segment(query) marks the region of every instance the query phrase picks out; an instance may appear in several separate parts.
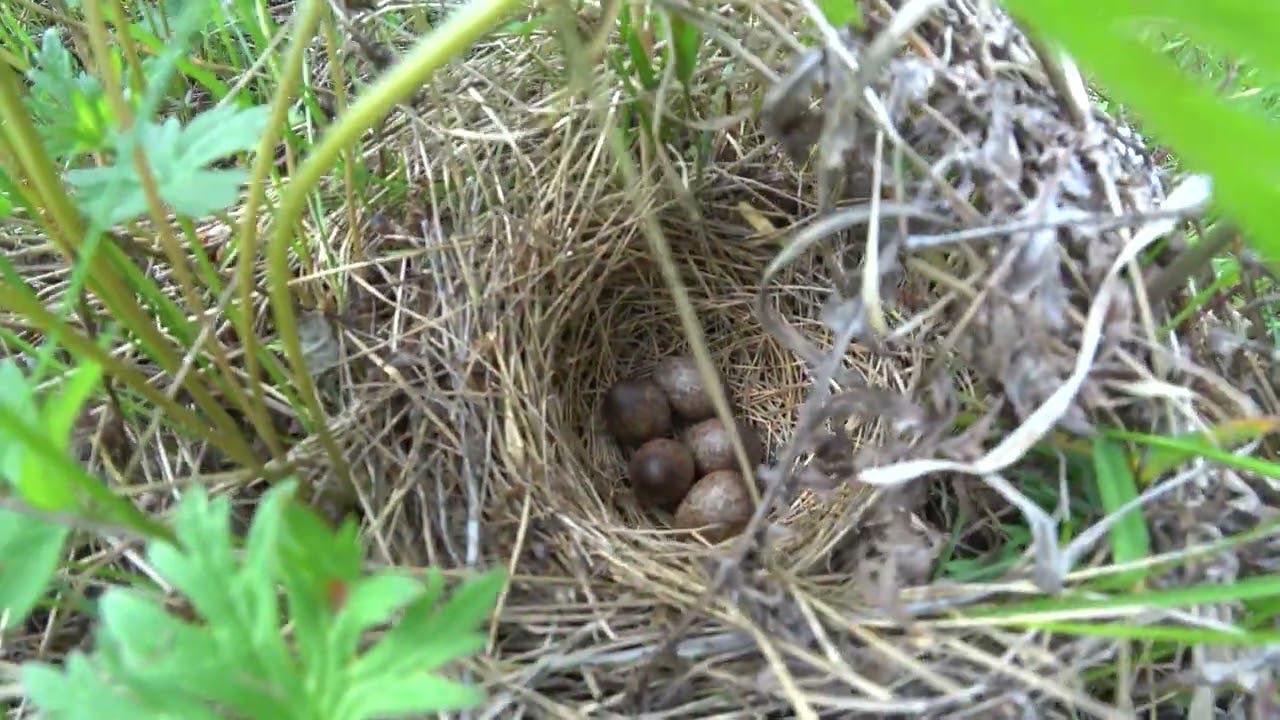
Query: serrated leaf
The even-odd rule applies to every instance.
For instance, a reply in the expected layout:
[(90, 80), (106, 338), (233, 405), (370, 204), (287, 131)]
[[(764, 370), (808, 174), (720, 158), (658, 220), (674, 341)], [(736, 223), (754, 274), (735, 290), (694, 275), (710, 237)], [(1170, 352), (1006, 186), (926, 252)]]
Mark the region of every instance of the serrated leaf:
[(232, 105), (222, 105), (198, 114), (181, 133), (189, 144), (184, 147), (184, 161), (193, 165), (205, 165), (233, 153), (254, 149), (266, 128), (270, 111), (269, 106), (264, 105), (242, 108)]
[(72, 54), (66, 50), (56, 29), (48, 28), (43, 35), (35, 67), (28, 73), (32, 88), (26, 101), (36, 121), (36, 126), (50, 153), (60, 157), (72, 157), (100, 150), (107, 146), (113, 117), (100, 83), (95, 77), (76, 71)]
[(41, 717), (47, 720), (99, 720), (103, 718), (134, 718), (138, 720), (160, 720), (165, 717), (146, 711), (100, 674), (85, 655), (77, 652), (68, 658), (63, 668), (37, 663), (25, 663), (22, 668), (22, 683), (26, 694), (42, 712)]
[[(203, 618), (212, 623), (234, 623), (238, 616), (231, 592), (230, 582), (236, 573), (237, 567), (232, 551), (229, 523), (229, 504), (224, 497), (209, 502), (202, 487), (185, 493), (175, 515), (174, 524), (181, 547), (162, 542), (152, 542), (148, 549), (148, 558), (159, 573), (187, 596)], [(256, 580), (270, 582), (269, 577)]]
[(471, 631), (488, 617), (505, 582), (505, 573), (497, 568), (460, 586), (442, 607), (436, 609), (434, 594), (428, 594), (407, 608), (400, 623), (385, 635), (379, 643), (361, 658), (357, 665), (359, 675), (366, 677), (375, 677), (381, 674), (397, 674), (415, 670), (436, 668), (483, 647), (484, 636)]
[(382, 684), (358, 695), (354, 704), (361, 717), (404, 717), (424, 713), (466, 709), (478, 705), (485, 697), (478, 689), (453, 682), (443, 678), (423, 673), (415, 676), (406, 677), (395, 682)]
[(336, 655), (343, 658), (351, 658), (355, 656), (359, 641), (363, 633), (376, 625), (389, 621), (395, 612), (421, 595), (423, 588), (421, 583), (410, 577), (388, 574), (358, 580), (351, 588), (344, 606), (336, 619), (332, 632), (332, 645)]
[(161, 199), (182, 216), (197, 218), (225, 209), (236, 201), (240, 186), (247, 180), (247, 172), (237, 169), (208, 169), (208, 164), (230, 154), (254, 148), (265, 129), (269, 108), (262, 106), (244, 108), (228, 105), (209, 110), (197, 116), (184, 128), (173, 117), (160, 122), (141, 122), (133, 135), (123, 137), (117, 145), (115, 163), (104, 167), (73, 170), (66, 173), (66, 180), (78, 189), (77, 198), (83, 211), (104, 228), (141, 216), (147, 209), (147, 199), (135, 167), (134, 146), (143, 147)]
[(9, 629), (22, 626), (33, 607), (46, 590), (57, 570), (69, 529), (63, 526), (16, 512), (0, 509), (0, 617), (4, 617)]
[[(242, 553), (235, 553), (226, 499), (210, 500), (199, 486), (186, 492), (173, 516), (177, 543), (154, 541), (147, 548), (152, 567), (196, 609), (199, 621), (180, 620), (158, 599), (136, 589), (112, 588), (101, 599), (101, 621), (90, 660), (96, 677), (84, 680), (94, 688), (109, 687), (131, 702), (112, 717), (210, 719), (223, 716), (288, 720), (330, 717), (352, 720), (445, 710), (474, 705), (482, 696), (479, 690), (426, 674), (429, 667), (482, 649), (486, 636), (463, 624), (477, 625), (487, 614), (502, 583), (502, 572), (481, 577), (458, 590), (461, 600), (436, 607), (443, 579), (434, 569), (423, 582), (392, 574), (360, 578), (362, 553), (353, 523), (334, 532), (307, 508), (292, 500), (292, 481), (273, 488), (262, 498)], [(34, 669), (31, 682), (45, 698), (40, 707), (61, 708), (53, 695), (76, 675)], [(384, 623), (393, 624), (374, 651), (356, 658), (364, 632)], [(394, 620), (398, 608), (422, 602), (406, 634)], [(276, 591), (282, 583), (289, 599), (288, 616), (281, 619)], [(391, 637), (389, 663), (370, 662)], [(342, 591), (334, 594), (333, 578), (343, 578)], [(281, 621), (291, 623), (286, 635)]]

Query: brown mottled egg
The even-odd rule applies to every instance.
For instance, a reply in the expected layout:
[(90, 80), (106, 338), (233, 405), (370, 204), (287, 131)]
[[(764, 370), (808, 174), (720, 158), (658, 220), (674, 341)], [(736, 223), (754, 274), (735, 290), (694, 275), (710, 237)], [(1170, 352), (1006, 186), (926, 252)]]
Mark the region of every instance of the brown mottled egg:
[(706, 475), (695, 483), (677, 509), (675, 515), (675, 526), (682, 529), (697, 529), (710, 542), (717, 543), (741, 532), (749, 521), (753, 511), (751, 497), (740, 474), (730, 470), (720, 470)]
[(604, 417), (609, 430), (621, 443), (634, 446), (669, 433), (671, 426), (671, 412), (669, 402), (659, 386), (652, 381), (636, 379), (625, 379), (616, 383), (609, 389), (604, 402)]
[(653, 373), (654, 379), (666, 394), (674, 411), (685, 420), (690, 421), (702, 420), (713, 416), (715, 411), (712, 399), (699, 374), (695, 361), (691, 357), (682, 357), (665, 358), (658, 364)]
[[(723, 423), (717, 418), (712, 418), (693, 425), (685, 433), (685, 441), (693, 455), (698, 477), (719, 470), (740, 470), (729, 435)], [(752, 464), (752, 469), (763, 461), (764, 449), (760, 437), (752, 427), (738, 419), (736, 423), (748, 458)]]
[(683, 443), (665, 438), (658, 438), (649, 441), (635, 453), (628, 466), (630, 480), (637, 497), (644, 504), (669, 510), (675, 509), (687, 493), (694, 478), (694, 464), (692, 456)]

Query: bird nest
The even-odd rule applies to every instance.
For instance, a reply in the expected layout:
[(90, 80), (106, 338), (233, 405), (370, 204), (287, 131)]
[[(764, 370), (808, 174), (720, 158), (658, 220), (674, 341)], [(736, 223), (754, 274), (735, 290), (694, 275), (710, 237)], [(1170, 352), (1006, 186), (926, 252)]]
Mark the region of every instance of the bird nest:
[[(664, 7), (702, 28), (709, 47), (686, 88), (667, 74), (654, 92), (616, 93), (624, 79), (602, 72), (587, 86), (566, 87), (558, 59), (574, 55), (540, 33), (491, 41), (441, 78), (418, 109), (396, 116), (371, 160), (401, 154), (416, 196), (374, 198), (365, 251), (378, 260), (357, 271), (341, 341), (368, 369), (343, 378), (342, 438), (352, 454), (375, 558), (400, 565), (508, 566), (513, 577), (476, 670), (490, 690), (484, 717), (793, 716), (877, 714), (1123, 716), (1082, 671), (1121, 662), (1125, 643), (1004, 624), (980, 612), (1025, 595), (1059, 592), (1108, 573), (1104, 526), (1062, 541), (1063, 512), (1027, 490), (1026, 476), (1055, 491), (1065, 482), (1064, 455), (1099, 423), (1172, 433), (1253, 411), (1243, 393), (1224, 391), (1208, 401), (1177, 385), (1197, 369), (1153, 334), (1164, 310), (1146, 303), (1135, 257), (1200, 198), (1166, 200), (1161, 180), (1135, 135), (1091, 111), (1070, 65), (1046, 64), (1008, 19), (979, 3), (951, 0), (927, 14), (874, 2), (864, 34), (834, 30), (787, 3), (713, 14), (677, 2)], [(770, 455), (754, 476), (764, 503), (745, 535), (715, 547), (670, 529), (670, 517), (639, 506), (626, 483), (624, 455), (604, 430), (599, 403), (610, 383), (701, 345), (723, 379), (728, 398), (765, 436)], [(1203, 540), (1206, 521), (1160, 513), (1159, 502), (1227, 502), (1205, 467), (1194, 478), (1163, 479), (1146, 500), (1155, 551), (1175, 554)], [(940, 555), (996, 551), (1002, 522), (1029, 529), (1030, 538), (990, 575), (959, 581), (939, 573)], [(1165, 681), (1191, 666), (1170, 660), (1129, 690), (1134, 703), (1151, 709), (1173, 695)], [(1207, 561), (1148, 581), (1185, 584), (1235, 571)], [(609, 140), (611, 127), (627, 138), (640, 180), (624, 182)], [(1131, 622), (1170, 622), (1156, 610)]]

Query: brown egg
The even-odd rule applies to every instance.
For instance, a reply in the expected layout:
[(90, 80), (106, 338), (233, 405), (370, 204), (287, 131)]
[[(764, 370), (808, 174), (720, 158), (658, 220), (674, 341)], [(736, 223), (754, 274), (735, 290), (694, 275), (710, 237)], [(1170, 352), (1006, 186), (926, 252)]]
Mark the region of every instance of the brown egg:
[(671, 412), (667, 398), (658, 385), (652, 381), (635, 379), (625, 379), (616, 383), (609, 389), (604, 402), (604, 417), (610, 432), (622, 443), (634, 446), (669, 433), (671, 426)]
[(713, 416), (715, 411), (712, 399), (699, 374), (695, 361), (691, 357), (671, 357), (663, 360), (655, 368), (653, 378), (666, 394), (674, 411), (685, 420), (690, 421), (702, 420)]
[(753, 512), (751, 497), (740, 474), (730, 470), (721, 470), (706, 475), (695, 483), (677, 509), (675, 515), (676, 528), (686, 529), (705, 528), (699, 531), (708, 541), (716, 543), (739, 533), (745, 528)]
[[(712, 418), (693, 425), (685, 433), (685, 441), (694, 456), (696, 472), (699, 477), (718, 470), (740, 470), (729, 435), (723, 423), (717, 418)], [(764, 453), (762, 441), (753, 428), (741, 420), (737, 420), (737, 427), (753, 469), (763, 461)]]
[(692, 456), (684, 444), (675, 440), (664, 438), (658, 438), (645, 443), (633, 456), (628, 467), (629, 475), (634, 491), (642, 503), (669, 510), (675, 509), (687, 493), (694, 478), (694, 464)]

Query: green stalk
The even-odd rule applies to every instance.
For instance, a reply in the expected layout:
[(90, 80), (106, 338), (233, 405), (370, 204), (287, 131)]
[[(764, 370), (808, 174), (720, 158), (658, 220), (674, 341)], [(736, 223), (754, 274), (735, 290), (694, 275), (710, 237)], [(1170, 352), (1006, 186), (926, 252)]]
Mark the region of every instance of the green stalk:
[(26, 451), (36, 453), (44, 461), (47, 471), (62, 474), (92, 502), (107, 520), (131, 528), (148, 537), (162, 539), (173, 542), (176, 538), (166, 526), (156, 522), (130, 502), (118, 496), (101, 480), (88, 474), (81, 466), (58, 448), (42, 429), (33, 428), (25, 420), (0, 407), (0, 421), (4, 421), (5, 433), (11, 433)]
[[(197, 288), (196, 279), (168, 221), (168, 215), (143, 147), (135, 141), (128, 144), (132, 146), (134, 164), (147, 200), (149, 215), (158, 234), (161, 246), (177, 279), (184, 298), (191, 311), (198, 317), (205, 314), (206, 308)], [(106, 96), (116, 115), (122, 131), (133, 131), (134, 121), (131, 110), (124, 98), (123, 88), (111, 65), (110, 59), (109, 40), (100, 0), (90, 0), (84, 4), (90, 45), (97, 61)], [(274, 434), (265, 409), (250, 407), (221, 346), (215, 337), (207, 341), (207, 350), (222, 376), (218, 384), (224, 395), (229, 396), (252, 422), (257, 432), (273, 440)], [(115, 1), (122, 18), (123, 12)], [(272, 449), (278, 454), (278, 448), (273, 445)], [(260, 467), (260, 463), (254, 463), (253, 467)]]
[[(71, 262), (75, 262), (86, 232), (68, 195), (20, 98), (17, 82), (10, 67), (0, 62), (0, 130), (7, 134), (9, 145), (17, 157), (21, 172), (12, 174), (14, 179), (25, 177), (45, 211), (39, 217), (59, 251)], [(98, 261), (92, 263), (87, 282), (90, 288), (122, 323), (137, 335), (143, 349), (163, 367), (171, 371), (177, 368), (178, 358), (171, 351), (167, 342), (155, 328), (154, 323), (136, 302), (133, 292), (121, 279), (110, 262)], [(115, 249), (109, 243), (107, 250)]]
[(35, 297), (0, 283), (0, 307), (20, 315), (33, 327), (47, 334), (57, 334), (62, 342), (74, 355), (84, 357), (102, 366), (107, 373), (127, 386), (134, 392), (150, 401), (177, 425), (184, 428), (194, 437), (205, 438), (229, 456), (249, 467), (257, 467), (261, 465), (252, 449), (239, 433), (233, 421), (203, 388), (196, 385), (187, 388), (201, 408), (214, 407), (220, 411), (210, 417), (217, 429), (210, 429), (208, 421), (202, 419), (173, 400), (148, 382), (147, 378), (95, 344), (91, 339), (78, 332), (44, 307)]
[(306, 205), (307, 197), (337, 160), (343, 149), (353, 145), (365, 131), (382, 121), (394, 106), (410, 97), (444, 64), (467, 49), (521, 4), (520, 0), (472, 0), (417, 43), (410, 53), (380, 78), (329, 130), (298, 169), (283, 193), (273, 230), (266, 248), (269, 293), (278, 331), (304, 401), (322, 442), (341, 478), (345, 480), (349, 475), (347, 464), (323, 420), (323, 414), (315, 386), (305, 365), (289, 288), (288, 250)]
[(259, 378), (258, 358), (261, 348), (254, 323), (253, 303), (254, 269), (258, 255), (257, 210), (264, 203), (268, 176), (273, 165), (274, 149), (282, 136), (289, 108), (301, 82), (305, 53), (325, 6), (321, 0), (308, 0), (297, 18), (291, 42), (286, 54), (284, 70), (280, 77), (265, 132), (256, 151), (255, 160), (247, 186), (249, 190), (242, 212), (236, 271), (238, 299), (237, 313), (233, 317), (244, 351), (245, 371), (255, 407), (265, 411), (266, 404)]
[[(363, 235), (358, 228), (360, 202), (357, 196), (356, 179), (356, 165), (359, 155), (351, 147), (343, 149), (342, 158), (344, 173), (345, 196), (351, 256), (357, 263), (364, 259), (363, 250)], [(325, 14), (323, 27), (326, 54), (334, 80), (334, 92), (336, 100), (335, 115), (342, 118), (348, 107), (345, 70), (338, 49), (340, 45), (332, 12)], [(340, 293), (345, 289), (339, 281), (335, 289)]]

